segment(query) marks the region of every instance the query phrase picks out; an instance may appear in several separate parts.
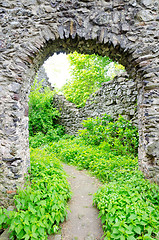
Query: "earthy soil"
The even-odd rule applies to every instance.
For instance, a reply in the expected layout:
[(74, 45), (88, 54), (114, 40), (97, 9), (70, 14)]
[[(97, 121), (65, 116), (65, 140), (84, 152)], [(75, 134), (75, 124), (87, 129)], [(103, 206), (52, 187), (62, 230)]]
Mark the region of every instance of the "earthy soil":
[(9, 233), (7, 228), (0, 236), (0, 240), (9, 240), (10, 238), (9, 237)]
[(95, 178), (90, 176), (86, 171), (78, 171), (75, 167), (63, 164), (64, 169), (68, 175), (68, 180), (70, 183), (73, 195), (69, 203), (70, 210), (68, 212), (68, 217), (67, 221), (63, 223), (61, 227), (62, 227), (61, 234), (54, 236), (49, 236), (49, 239), (60, 240), (97, 240), (102, 239), (103, 233), (102, 227), (101, 225), (101, 221), (98, 217), (98, 211), (93, 205), (93, 195), (97, 190), (100, 184)]

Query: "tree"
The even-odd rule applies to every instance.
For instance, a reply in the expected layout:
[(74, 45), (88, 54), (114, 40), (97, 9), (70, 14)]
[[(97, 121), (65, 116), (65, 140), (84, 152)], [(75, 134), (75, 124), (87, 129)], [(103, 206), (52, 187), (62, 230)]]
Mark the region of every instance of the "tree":
[(70, 78), (63, 87), (62, 90), (67, 100), (74, 103), (78, 107), (82, 107), (85, 105), (86, 101), (92, 93), (96, 91), (100, 88), (102, 83), (110, 80), (111, 79), (107, 75), (108, 68), (106, 66), (110, 64), (112, 61), (107, 57), (102, 57), (98, 55), (93, 54), (93, 55), (84, 54), (80, 54), (75, 51), (75, 52), (68, 55), (68, 58), (70, 62), (70, 73), (71, 77)]

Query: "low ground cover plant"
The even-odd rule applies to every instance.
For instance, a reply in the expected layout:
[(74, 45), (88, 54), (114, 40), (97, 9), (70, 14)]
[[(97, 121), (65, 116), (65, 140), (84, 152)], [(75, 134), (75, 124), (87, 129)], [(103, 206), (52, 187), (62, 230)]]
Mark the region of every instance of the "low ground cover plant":
[(131, 178), (126, 180), (124, 178), (119, 181), (110, 182), (109, 184), (106, 184), (101, 188), (98, 191), (94, 196), (94, 203), (99, 210), (99, 215), (101, 218), (105, 234), (106, 235), (105, 240), (116, 239), (131, 240), (142, 239), (147, 240), (154, 239), (158, 239), (159, 227), (159, 196), (158, 192), (159, 188), (154, 184), (150, 184), (150, 182), (144, 179), (141, 173), (139, 171), (135, 173), (137, 174), (132, 174)]
[(16, 239), (35, 240), (39, 239), (43, 240), (47, 239), (47, 235), (55, 233), (58, 231), (60, 222), (63, 222), (67, 215), (67, 201), (71, 198), (70, 187), (66, 179), (66, 176), (59, 161), (54, 154), (49, 153), (46, 149), (31, 149), (31, 167), (26, 186), (24, 189), (19, 189), (18, 193), (15, 197), (15, 211), (9, 212), (5, 209), (0, 209), (0, 229), (9, 226), (9, 230), (11, 231), (10, 239), (14, 239), (16, 235)]
[(137, 156), (138, 144), (138, 132), (136, 127), (132, 125), (132, 123), (121, 116), (119, 116), (117, 121), (116, 121), (110, 116), (106, 114), (101, 117), (91, 118), (86, 119), (82, 123), (84, 129), (80, 130), (80, 134), (78, 135), (84, 139), (86, 144), (97, 145), (97, 146), (104, 142), (105, 148), (105, 149), (113, 151), (113, 154), (120, 154), (124, 155), (128, 154), (132, 154)]
[(156, 184), (152, 184), (144, 178), (143, 174), (138, 169), (137, 153), (138, 139), (137, 129), (128, 121), (120, 117), (116, 122), (109, 116), (105, 115), (103, 118), (89, 119), (83, 122), (84, 129), (80, 130), (80, 133), (78, 137), (67, 139), (62, 139), (56, 143), (51, 143), (48, 147), (48, 151), (54, 152), (60, 160), (70, 164), (76, 165), (80, 169), (87, 169), (104, 183), (103, 187), (94, 195), (94, 203), (97, 207), (103, 224), (104, 234), (104, 239), (107, 240), (119, 239), (124, 240), (131, 240), (140, 239), (144, 240), (159, 239), (159, 188)]
[(95, 175), (103, 182), (112, 181), (119, 178), (124, 175), (126, 178), (131, 177), (131, 173), (138, 168), (137, 162), (137, 158), (136, 158), (131, 154), (123, 156), (124, 155), (118, 155), (110, 151), (106, 151), (103, 143), (99, 146), (86, 145), (84, 140), (77, 137), (73, 139), (69, 140), (63, 139), (56, 143), (50, 144), (48, 148), (50, 152), (54, 152), (60, 160), (66, 163), (76, 165), (80, 169), (87, 169), (91, 171)]
[[(79, 135), (75, 136), (63, 135), (59, 141), (50, 139), (42, 149), (31, 149), (31, 171), (28, 179), (30, 184), (23, 190), (19, 190), (19, 194), (15, 198), (17, 211), (9, 213), (10, 218), (8, 218), (8, 212), (4, 209), (0, 209), (0, 227), (6, 228), (9, 224), (12, 232), (12, 240), (14, 235), (18, 236), (18, 239), (46, 239), (48, 234), (56, 232), (59, 227), (59, 223), (63, 221), (66, 216), (67, 202), (70, 197), (70, 189), (60, 164), (59, 160), (76, 166), (80, 169), (86, 169), (99, 178), (103, 185), (94, 196), (93, 202), (99, 210), (104, 232), (104, 240), (111, 240), (115, 239), (126, 240), (133, 240), (137, 239), (146, 240), (159, 239), (159, 187), (155, 184), (151, 184), (138, 169), (137, 153), (138, 139), (137, 129), (128, 121), (121, 117), (116, 121), (106, 114), (102, 118), (90, 119), (83, 122), (84, 129), (80, 130)], [(40, 135), (33, 137), (34, 142), (33, 147), (47, 136)]]
[(36, 133), (34, 136), (29, 136), (29, 141), (30, 147), (36, 148), (38, 147), (42, 147), (40, 146), (45, 145), (51, 142), (56, 142), (60, 140), (64, 135), (64, 127), (60, 125), (56, 125), (56, 127), (54, 128), (52, 128), (45, 134), (41, 132)]

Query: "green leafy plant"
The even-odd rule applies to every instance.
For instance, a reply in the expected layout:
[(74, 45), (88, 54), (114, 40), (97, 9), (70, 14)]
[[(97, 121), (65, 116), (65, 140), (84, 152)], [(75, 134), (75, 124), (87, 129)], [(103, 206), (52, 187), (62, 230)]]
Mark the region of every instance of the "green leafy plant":
[(42, 82), (39, 83), (38, 84), (36, 78), (31, 89), (31, 92), (29, 96), (29, 138), (30, 146), (35, 148), (45, 144), (51, 141), (57, 141), (61, 138), (60, 137), (64, 135), (64, 126), (60, 125), (57, 123), (60, 116), (60, 115), (59, 111), (55, 108), (53, 108), (53, 101), (54, 91), (52, 91), (48, 88), (43, 89), (42, 84)]
[(106, 115), (101, 118), (91, 119), (91, 118), (83, 122), (85, 129), (81, 130), (79, 136), (69, 139), (62, 139), (56, 143), (50, 143), (48, 147), (48, 151), (53, 152), (60, 160), (70, 164), (76, 165), (80, 169), (88, 169), (91, 173), (99, 178), (105, 184), (94, 196), (94, 203), (99, 210), (99, 215), (103, 224), (104, 236), (105, 240), (121, 239), (122, 240), (131, 240), (140, 239), (145, 240), (158, 239), (159, 225), (159, 188), (156, 184), (152, 184), (147, 180), (145, 180), (143, 174), (138, 169), (138, 162), (136, 157), (137, 153), (138, 139), (137, 129), (128, 121), (124, 119), (120, 116), (118, 120), (114, 121), (110, 116)]
[[(49, 152), (54, 152), (59, 159), (64, 162), (70, 164), (76, 165), (80, 169), (87, 169), (91, 171), (95, 175), (103, 182), (107, 182), (111, 181), (118, 180), (123, 177), (126, 179), (130, 179), (133, 173), (138, 167), (137, 160), (134, 156), (127, 152), (127, 155), (121, 155), (114, 153), (111, 149), (105, 148), (105, 142), (99, 146), (93, 145), (86, 145), (84, 140), (76, 137), (72, 140), (61, 140), (56, 143), (52, 143), (48, 146)], [(103, 146), (104, 143), (104, 148)]]
[(57, 119), (61, 116), (60, 115), (59, 111), (55, 108), (53, 108), (53, 104), (52, 104), (54, 93), (54, 91), (52, 91), (48, 88), (46, 87), (42, 92), (42, 86), (41, 82), (39, 83), (38, 84), (36, 78), (32, 86), (31, 91), (29, 97), (29, 132), (30, 136), (34, 136), (36, 133), (41, 132), (45, 134), (51, 129), (56, 128)]
[(82, 125), (83, 125), (84, 129), (80, 130), (80, 134), (79, 135), (85, 140), (86, 144), (99, 145), (103, 142), (103, 148), (105, 145), (105, 147), (110, 149), (118, 154), (125, 154), (129, 152), (129, 153), (136, 154), (137, 156), (138, 144), (138, 132), (136, 127), (132, 125), (132, 123), (121, 116), (120, 115), (117, 121), (113, 120), (110, 116), (105, 114), (102, 118), (97, 117), (95, 118), (87, 118), (89, 119), (83, 121)]
[(39, 146), (44, 145), (48, 143), (54, 141), (52, 142), (59, 141), (60, 139), (64, 134), (64, 127), (61, 125), (56, 125), (56, 127), (54, 128), (50, 128), (52, 129), (48, 130), (47, 134), (45, 134), (41, 132), (39, 132), (33, 136), (29, 136), (29, 142), (31, 147), (34, 148), (41, 147)]
[[(139, 171), (136, 176), (132, 174), (132, 178), (127, 180), (123, 179), (119, 181), (112, 182), (108, 184), (103, 186), (94, 196), (94, 203), (99, 210), (99, 215), (101, 218), (105, 234), (105, 240), (122, 239), (134, 240), (139, 239), (149, 240), (152, 239), (159, 239), (157, 238), (159, 231), (159, 207), (158, 203), (159, 199), (159, 188), (154, 184), (150, 184), (150, 182), (144, 179)], [(155, 195), (152, 193), (155, 192)]]
[(18, 195), (15, 196), (15, 203), (16, 211), (8, 212), (4, 209), (0, 209), (0, 228), (9, 226), (10, 235), (10, 239), (14, 239), (15, 235), (17, 239), (34, 240), (40, 239), (43, 240), (47, 239), (47, 235), (55, 233), (58, 231), (60, 222), (63, 222), (67, 215), (67, 201), (71, 198), (70, 188), (66, 178), (65, 174), (59, 161), (54, 154), (47, 151), (47, 149), (31, 149), (31, 165), (30, 174), (28, 177), (26, 188), (18, 190)]
[(8, 219), (9, 221), (8, 216), (8, 211), (5, 209), (0, 207), (0, 231), (2, 229), (3, 230), (7, 228), (8, 228)]
[(90, 95), (101, 87), (101, 83), (104, 82), (109, 81), (110, 79), (106, 74), (108, 70), (109, 69), (105, 67), (112, 61), (107, 57), (102, 57), (98, 55), (93, 54), (93, 55), (84, 54), (80, 54), (75, 51), (74, 53), (68, 55), (68, 58), (70, 62), (71, 67), (70, 71), (71, 77), (63, 87), (62, 90), (67, 100), (73, 102), (78, 107), (83, 107), (85, 104)]

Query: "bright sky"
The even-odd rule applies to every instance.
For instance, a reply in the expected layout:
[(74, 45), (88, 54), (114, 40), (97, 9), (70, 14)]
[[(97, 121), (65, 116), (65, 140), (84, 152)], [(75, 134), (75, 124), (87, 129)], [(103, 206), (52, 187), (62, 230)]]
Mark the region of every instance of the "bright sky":
[[(44, 67), (51, 83), (51, 85), (56, 87), (59, 89), (65, 84), (67, 79), (69, 79), (70, 76), (69, 71), (69, 67), (70, 65), (66, 54), (64, 53), (56, 54), (56, 53), (46, 61), (44, 63)], [(119, 72), (124, 71), (120, 69), (121, 68), (117, 69), (115, 67), (114, 62), (112, 62), (105, 68), (109, 68), (108, 69), (107, 75), (112, 78)]]
[(68, 78), (69, 80), (69, 62), (67, 58), (67, 55), (63, 53), (57, 54), (56, 53), (46, 61), (44, 63), (44, 67), (49, 78), (50, 83), (51, 81), (52, 86), (56, 86), (58, 88), (62, 87), (65, 83)]

